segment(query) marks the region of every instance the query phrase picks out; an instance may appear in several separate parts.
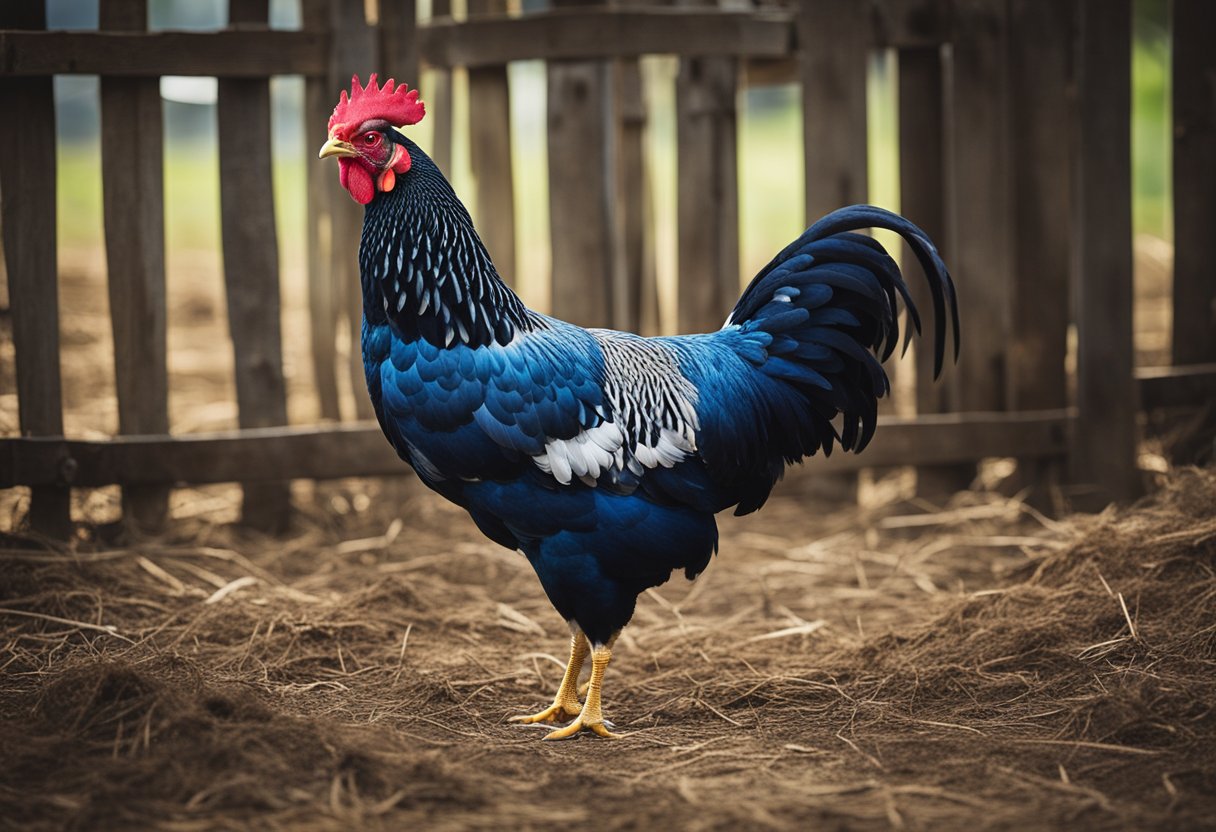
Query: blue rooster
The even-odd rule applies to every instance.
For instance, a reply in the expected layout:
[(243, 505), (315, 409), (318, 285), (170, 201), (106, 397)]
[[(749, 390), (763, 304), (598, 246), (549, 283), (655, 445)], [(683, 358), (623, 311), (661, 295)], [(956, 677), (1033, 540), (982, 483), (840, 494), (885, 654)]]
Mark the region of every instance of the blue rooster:
[[(876, 241), (854, 231), (869, 227), (891, 228), (907, 240), (929, 278), (935, 314), (935, 367), (940, 370), (950, 316), (957, 358), (958, 323), (952, 282), (934, 247), (918, 228), (897, 215), (872, 206), (845, 207), (818, 221), (760, 271), (717, 333), (647, 339), (624, 332), (584, 329), (529, 310), (499, 277), (462, 204), (432, 160), (396, 128), (422, 119), (424, 106), (405, 85), (376, 85), (374, 74), (365, 89), (356, 78), (335, 109), (320, 157), (338, 156), (343, 186), (366, 207), (360, 254), (364, 314), (362, 348), (368, 390), (385, 436), (427, 486), (466, 509), (485, 536), (528, 557), (551, 603), (572, 629), (571, 657), (553, 705), (519, 722), (569, 722), (546, 738), (566, 738), (583, 731), (613, 737), (600, 709), (602, 684), (614, 640), (633, 615), (637, 596), (680, 570), (691, 580), (706, 568), (718, 544), (715, 514), (733, 506), (737, 515), (760, 509), (786, 466), (822, 450), (862, 451), (875, 431), (877, 399), (890, 390), (881, 362), (898, 346), (897, 299), (901, 297), (916, 331), (921, 325), (897, 266)], [(578, 675), (588, 654), (593, 665), (584, 703), (579, 700)]]

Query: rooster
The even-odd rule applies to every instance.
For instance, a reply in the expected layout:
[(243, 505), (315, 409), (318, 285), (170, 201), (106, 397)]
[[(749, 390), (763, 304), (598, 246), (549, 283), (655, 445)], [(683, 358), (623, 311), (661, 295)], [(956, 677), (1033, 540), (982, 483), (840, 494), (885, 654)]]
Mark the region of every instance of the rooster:
[[(637, 595), (681, 570), (690, 581), (706, 568), (719, 543), (714, 514), (732, 507), (740, 515), (760, 509), (786, 466), (819, 452), (862, 451), (875, 431), (877, 402), (890, 388), (881, 364), (898, 345), (897, 298), (909, 312), (904, 347), (921, 323), (897, 266), (878, 242), (855, 231), (873, 226), (897, 231), (907, 241), (928, 278), (935, 315), (935, 374), (942, 365), (949, 316), (958, 355), (958, 319), (953, 284), (934, 246), (914, 224), (872, 205), (842, 208), (815, 223), (760, 270), (717, 333), (650, 338), (605, 329), (586, 329), (531, 311), (500, 278), (463, 205), (432, 160), (398, 129), (424, 118), (418, 92), (391, 80), (380, 88), (374, 74), (365, 88), (356, 76), (332, 113), (320, 158), (338, 157), (342, 186), (366, 209), (359, 254), (363, 303), (362, 352), (368, 390), (381, 428), (394, 449), (428, 487), (465, 509), (487, 538), (526, 555), (549, 599), (573, 632), (569, 661), (553, 703), (538, 713), (513, 718), (522, 723), (566, 723), (545, 737), (557, 740), (585, 732), (615, 737), (602, 712), (602, 685), (614, 641), (633, 616)], [(579, 675), (588, 655), (592, 666), (584, 700), (580, 700)]]

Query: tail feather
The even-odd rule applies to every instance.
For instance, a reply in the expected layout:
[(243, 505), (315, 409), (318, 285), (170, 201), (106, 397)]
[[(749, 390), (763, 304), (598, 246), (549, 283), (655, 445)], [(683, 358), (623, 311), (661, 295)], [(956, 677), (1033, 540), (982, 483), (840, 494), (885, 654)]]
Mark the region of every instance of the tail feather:
[[(776, 451), (789, 461), (821, 448), (830, 454), (833, 438), (846, 450), (861, 451), (871, 439), (876, 426), (877, 399), (889, 393), (889, 382), (881, 365), (900, 343), (897, 311), (901, 301), (910, 314), (902, 345), (905, 351), (914, 332), (921, 333), (921, 319), (896, 263), (877, 240), (853, 232), (865, 228), (885, 228), (899, 233), (908, 243), (927, 277), (934, 310), (934, 376), (940, 374), (944, 359), (949, 319), (956, 360), (959, 348), (957, 303), (953, 282), (935, 247), (918, 227), (900, 216), (873, 206), (858, 205), (840, 209), (818, 221), (763, 268), (743, 293), (727, 322), (769, 335), (766, 360), (756, 364), (765, 375), (792, 385), (802, 394), (804, 412), (818, 428), (813, 437), (799, 430), (796, 440), (788, 434)], [(837, 415), (844, 416), (839, 430), (833, 422)], [(772, 414), (783, 419), (791, 414)]]

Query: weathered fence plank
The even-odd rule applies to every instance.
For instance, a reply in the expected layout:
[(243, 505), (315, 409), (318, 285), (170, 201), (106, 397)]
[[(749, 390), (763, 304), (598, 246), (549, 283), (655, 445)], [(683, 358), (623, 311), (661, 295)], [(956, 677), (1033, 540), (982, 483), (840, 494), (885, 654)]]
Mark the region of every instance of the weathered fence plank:
[(417, 45), (418, 35), (417, 10), (415, 0), (378, 0), (379, 55), (379, 64), (382, 79), (393, 76), (398, 82), (406, 82), (412, 88), (418, 85), (419, 58)]
[[(323, 32), (252, 30), (212, 32), (24, 32), (12, 31), (0, 32), (0, 75), (39, 76), (54, 74), (100, 74), (129, 77), (157, 77), (163, 75), (238, 77), (266, 77), (277, 74), (314, 74), (324, 70), (328, 39)], [(15, 23), (0, 28), (18, 28)]]
[[(263, 428), (204, 435), (127, 437), (98, 441), (46, 438), (0, 439), (0, 488), (47, 481), (58, 467), (70, 467), (75, 473), (73, 485), (92, 487), (115, 483), (207, 483), (243, 480), (272, 480), (284, 476), (315, 479), (406, 474), (411, 470), (393, 454), (388, 452), (378, 426), (348, 424), (335, 426)], [(829, 458), (812, 457), (802, 469), (811, 475), (853, 472), (865, 467), (968, 461), (1009, 454), (1031, 457), (1064, 455), (1076, 419), (1071, 411), (941, 414), (914, 418), (880, 417), (877, 434), (863, 455), (836, 453)]]
[[(166, 328), (167, 316), (165, 287), (162, 108), (158, 79), (154, 79), (101, 77), (101, 132), (104, 221), (110, 313), (114, 344), (115, 372), (120, 434), (159, 434), (169, 432)], [(124, 521), (140, 530), (159, 530), (167, 519), (169, 490), (161, 486), (126, 486), (122, 495)], [(107, 0), (100, 5), (100, 25), (106, 29), (137, 31), (147, 27), (147, 0)]]
[(951, 105), (947, 112), (947, 134), (950, 219), (947, 262), (966, 295), (962, 337), (967, 349), (956, 370), (959, 409), (965, 410), (1006, 410), (1006, 356), (1010, 288), (1012, 281), (1010, 226), (1008, 133), (1006, 123), (1007, 100), (1005, 0), (958, 0), (955, 5), (953, 57), (950, 79)]
[[(330, 196), (334, 176), (331, 166), (320, 164), (309, 154), (306, 168), (307, 190), (307, 271), (309, 318), (309, 344), (315, 391), (318, 399), (320, 418), (338, 421), (341, 415), (337, 368), (337, 334), (340, 315), (345, 306), (338, 303), (340, 292), (335, 284), (332, 266), (333, 223)], [(333, 109), (335, 91), (327, 74), (305, 77), (304, 130), (306, 151), (313, 151), (325, 141), (328, 119)], [(329, 30), (329, 0), (302, 0), (302, 19), (305, 30)]]
[[(220, 79), (217, 110), (220, 158), (221, 226), (229, 324), (234, 350), (239, 426), (251, 428), (283, 425), (287, 423), (286, 392), (282, 363), (279, 276), (272, 175), (269, 84), (267, 79)], [(268, 532), (285, 529), (290, 513), (290, 485), (285, 482), (246, 484), (242, 512), (242, 522)], [(266, 22), (268, 14), (268, 0), (230, 0), (229, 12), (231, 23)]]
[[(358, 261), (358, 250), (364, 211), (341, 187), (339, 180), (330, 170), (327, 177), (332, 230), (330, 266), (337, 305), (344, 310), (341, 315), (347, 321), (349, 384), (356, 418), (374, 419), (374, 411), (366, 391), (361, 345), (363, 310)], [(371, 69), (377, 66), (378, 39), (375, 30), (366, 23), (363, 4), (336, 0), (330, 0), (331, 49), (329, 73), (332, 102), (340, 89), (350, 89), (352, 75), (358, 74), (362, 82), (366, 83)]]
[[(509, 283), (515, 282), (516, 256), (512, 146), (510, 123), (510, 97), (507, 66), (474, 66), (468, 69), (469, 105), (470, 160), (476, 183), (476, 219), (478, 231), (501, 277)], [(507, 8), (506, 0), (469, 0), (469, 18), (505, 12)]]
[(1174, 269), (1172, 361), (1179, 365), (1216, 361), (1216, 204), (1216, 56), (1211, 45), (1216, 32), (1216, 4), (1208, 0), (1172, 0), (1172, 51), (1174, 232), (1175, 250)]
[[(1075, 102), (1070, 93), (1070, 52), (1073, 42), (1071, 5), (1054, 0), (1011, 0), (1008, 7), (1009, 55), (1009, 102), (1008, 121), (1011, 171), (1013, 291), (1007, 292), (1010, 306), (1007, 363), (1006, 400), (1010, 409), (1033, 410), (1063, 407), (1067, 404), (1067, 334), (1070, 321), (1070, 259), (1069, 142), (1061, 133)], [(1051, 489), (1060, 480), (1058, 464), (1020, 459), (1016, 487), (1031, 490), (1029, 497), (1047, 508)]]
[[(0, 227), (3, 233), (13, 333), (20, 433), (27, 436), (63, 434), (61, 389), (56, 238), (56, 193), (55, 116), (51, 78), (4, 78), (0, 78), (0, 149)], [(70, 490), (54, 481), (33, 488), (28, 522), (34, 531), (56, 537), (67, 537), (71, 531)], [(44, 28), (46, 23), (45, 2), (0, 4), (0, 25), (13, 28)]]
[(681, 58), (676, 84), (677, 187), (678, 328), (682, 333), (718, 330), (738, 297), (740, 284), (738, 224), (739, 206), (737, 175), (737, 101), (740, 70), (737, 59), (727, 56)]
[[(604, 61), (553, 60), (548, 63), (548, 126), (550, 214), (552, 257), (552, 305), (554, 315), (583, 326), (610, 326), (612, 322), (612, 293), (615, 183), (614, 134), (611, 128), (612, 66)], [(586, 0), (557, 0), (561, 7), (583, 4)]]
[(1129, 498), (1140, 492), (1140, 482), (1136, 463), (1137, 399), (1133, 373), (1133, 299), (1130, 148), (1130, 104), (1131, 0), (1078, 0), (1078, 47), (1076, 57), (1079, 97), (1076, 134), (1078, 146), (1074, 155), (1077, 279), (1075, 308), (1077, 333), (1077, 404), (1079, 420), (1084, 427), (1075, 437), (1071, 465), (1073, 478), (1094, 488), (1102, 497)]
[[(924, 230), (943, 251), (948, 244), (946, 227), (944, 78), (941, 46), (901, 49), (898, 54), (900, 179), (901, 212)], [(933, 352), (927, 339), (915, 343), (916, 387), (916, 408), (918, 415), (953, 411), (952, 400), (957, 394), (953, 389), (955, 378), (952, 366), (943, 367), (943, 377), (935, 380), (933, 376)], [(974, 466), (927, 465), (917, 469), (917, 493), (927, 497), (936, 497), (967, 488), (974, 476)], [(913, 277), (908, 281), (927, 333), (932, 324), (926, 317), (933, 307), (927, 282)], [(915, 271), (915, 256), (905, 243), (901, 262)]]
[[(453, 114), (452, 91), (452, 72), (448, 69), (436, 67), (429, 72), (429, 88), (422, 91), (427, 105), (427, 118), (432, 128), (432, 140), (428, 152), (434, 162), (444, 174), (450, 177), (452, 173), (451, 163)], [(445, 20), (451, 16), (451, 0), (431, 0), (431, 19), (426, 26), (434, 26), (436, 20)], [(421, 42), (424, 29), (420, 29), (419, 36)], [(423, 79), (419, 77), (416, 83), (421, 84)]]
[(640, 64), (637, 59), (620, 59), (614, 68), (616, 136), (618, 157), (617, 174), (617, 246), (619, 254), (613, 287), (613, 328), (653, 335), (659, 330), (657, 286), (652, 239), (651, 182), (644, 146), (648, 116)]

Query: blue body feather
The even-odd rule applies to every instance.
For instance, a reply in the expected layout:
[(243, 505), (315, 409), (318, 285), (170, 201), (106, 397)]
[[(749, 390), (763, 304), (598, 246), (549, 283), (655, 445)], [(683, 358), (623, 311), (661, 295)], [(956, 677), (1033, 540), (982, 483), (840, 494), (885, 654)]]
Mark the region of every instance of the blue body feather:
[(929, 276), (935, 307), (940, 365), (947, 311), (954, 312), (953, 287), (937, 253), (916, 226), (882, 209), (855, 205), (822, 219), (776, 257), (747, 288), (722, 330), (707, 334), (653, 339), (575, 326), (533, 313), (498, 279), (467, 215), (441, 174), (417, 147), (398, 135), (414, 162), (410, 172), (367, 207), (360, 257), (364, 297), (363, 357), (369, 392), (385, 436), (427, 485), (465, 508), (487, 537), (526, 554), (557, 611), (601, 644), (629, 620), (638, 594), (681, 568), (691, 578), (705, 568), (718, 544), (714, 513), (734, 506), (738, 514), (760, 508), (787, 464), (835, 446), (861, 451), (874, 430), (877, 399), (889, 389), (877, 355), (888, 356), (898, 341), (896, 298), (912, 307), (897, 268), (878, 244), (851, 231), (871, 225), (894, 229), (908, 239)]

